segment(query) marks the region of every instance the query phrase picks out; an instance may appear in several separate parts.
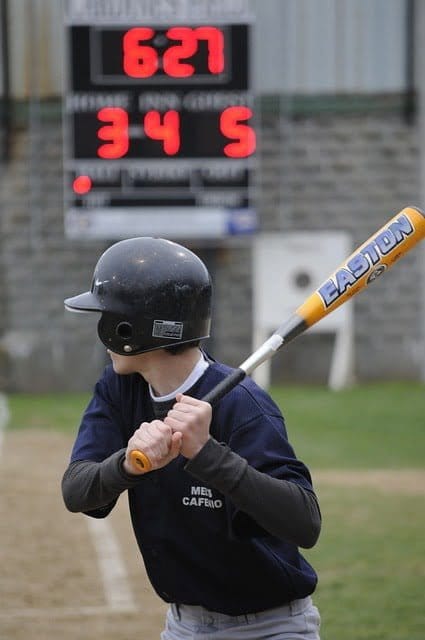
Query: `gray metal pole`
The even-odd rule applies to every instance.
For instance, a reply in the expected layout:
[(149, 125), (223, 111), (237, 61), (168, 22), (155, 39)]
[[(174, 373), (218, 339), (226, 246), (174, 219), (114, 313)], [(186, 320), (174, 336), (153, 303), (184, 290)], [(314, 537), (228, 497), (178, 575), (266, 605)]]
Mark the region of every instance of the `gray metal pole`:
[(41, 120), (40, 89), (40, 80), (41, 74), (39, 50), (41, 45), (40, 24), (40, 9), (39, 0), (33, 0), (28, 4), (29, 26), (29, 36), (31, 44), (32, 60), (32, 72), (30, 77), (29, 116), (29, 202), (30, 224), (30, 239), (33, 253), (39, 249), (42, 236), (42, 215), (41, 200), (42, 196), (40, 162)]

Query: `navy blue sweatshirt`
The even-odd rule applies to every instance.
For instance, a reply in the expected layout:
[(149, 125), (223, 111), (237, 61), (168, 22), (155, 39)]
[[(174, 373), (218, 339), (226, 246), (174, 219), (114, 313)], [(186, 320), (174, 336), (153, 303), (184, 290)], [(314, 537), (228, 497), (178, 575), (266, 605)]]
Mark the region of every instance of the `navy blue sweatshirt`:
[[(80, 511), (95, 517), (105, 517), (112, 509), (121, 493), (127, 489), (133, 529), (153, 588), (164, 601), (203, 606), (211, 610), (236, 615), (268, 609), (311, 594), (317, 583), (316, 573), (299, 551), (299, 547), (312, 547), (320, 532), (320, 512), (308, 469), (296, 456), (289, 442), (282, 414), (269, 395), (248, 378), (238, 385), (214, 407), (209, 441), (192, 461), (180, 456), (163, 468), (140, 476), (127, 475), (122, 466), (127, 441), (143, 421), (150, 421), (157, 417), (149, 393), (148, 385), (139, 374), (117, 375), (109, 365), (96, 385), (94, 394), (84, 414), (62, 486), (65, 503), (71, 511)], [(201, 398), (232, 370), (228, 366), (213, 362), (187, 395)]]

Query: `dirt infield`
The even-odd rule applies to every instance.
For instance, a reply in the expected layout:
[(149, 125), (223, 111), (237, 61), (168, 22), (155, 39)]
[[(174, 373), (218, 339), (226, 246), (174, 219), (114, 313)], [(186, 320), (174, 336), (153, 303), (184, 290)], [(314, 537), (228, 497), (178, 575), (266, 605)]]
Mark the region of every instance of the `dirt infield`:
[(353, 488), (371, 488), (384, 493), (410, 495), (425, 495), (425, 471), (415, 469), (413, 470), (355, 470), (357, 471), (323, 470), (315, 471), (314, 476), (315, 484), (319, 486), (337, 486)]
[[(122, 496), (110, 517), (103, 521), (95, 521), (94, 528), (88, 526), (89, 519), (81, 515), (70, 514), (64, 508), (60, 492), (60, 480), (67, 463), (72, 441), (71, 436), (43, 431), (29, 430), (5, 433), (0, 454), (0, 562), (0, 640), (48, 640), (55, 638), (62, 640), (121, 640), (159, 639), (167, 606), (153, 592), (136, 549), (128, 514), (126, 496)], [(398, 491), (412, 494), (425, 493), (425, 473), (375, 472), (344, 473), (332, 471), (314, 474), (318, 487), (328, 485), (369, 486), (386, 491)]]
[[(108, 584), (100, 573), (95, 546), (85, 516), (68, 513), (64, 508), (60, 492), (60, 479), (67, 464), (72, 440), (64, 434), (32, 431), (6, 432), (0, 457), (0, 558), (1, 562), (0, 585), (0, 639), (5, 640), (96, 639), (109, 640), (158, 639), (167, 607), (153, 592), (147, 580), (143, 565), (136, 550), (126, 505), (126, 496), (122, 496), (108, 520), (122, 555), (122, 563), (132, 600), (119, 602), (106, 592)], [(118, 562), (110, 570), (109, 581), (113, 580), (120, 567)], [(98, 546), (103, 544), (99, 535)]]

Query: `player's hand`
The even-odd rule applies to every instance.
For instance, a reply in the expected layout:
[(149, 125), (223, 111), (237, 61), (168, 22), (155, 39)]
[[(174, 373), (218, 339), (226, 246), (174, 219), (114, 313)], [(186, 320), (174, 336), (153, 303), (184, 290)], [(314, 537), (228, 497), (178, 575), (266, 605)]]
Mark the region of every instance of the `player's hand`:
[(139, 475), (144, 470), (137, 470), (131, 461), (130, 455), (133, 450), (141, 451), (147, 456), (150, 461), (152, 466), (150, 470), (160, 469), (168, 464), (168, 463), (179, 455), (182, 439), (182, 434), (177, 431), (173, 432), (170, 426), (159, 420), (154, 420), (151, 422), (143, 422), (130, 439), (127, 446), (126, 455), (123, 465), (127, 473)]
[(212, 409), (210, 404), (201, 400), (188, 396), (178, 394), (176, 399), (177, 401), (169, 412), (164, 420), (165, 425), (169, 426), (173, 432), (181, 433), (182, 437), (180, 452), (183, 456), (189, 459), (193, 458), (201, 449), (205, 445), (209, 438), (209, 431), (212, 415)]

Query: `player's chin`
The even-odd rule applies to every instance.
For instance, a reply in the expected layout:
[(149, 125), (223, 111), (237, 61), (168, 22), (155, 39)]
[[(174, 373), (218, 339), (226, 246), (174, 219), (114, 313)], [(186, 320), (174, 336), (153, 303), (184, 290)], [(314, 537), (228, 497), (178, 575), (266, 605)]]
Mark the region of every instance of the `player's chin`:
[(133, 373), (133, 369), (130, 365), (130, 363), (126, 357), (114, 353), (107, 349), (108, 354), (111, 359), (113, 368), (116, 373), (123, 375)]

